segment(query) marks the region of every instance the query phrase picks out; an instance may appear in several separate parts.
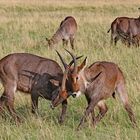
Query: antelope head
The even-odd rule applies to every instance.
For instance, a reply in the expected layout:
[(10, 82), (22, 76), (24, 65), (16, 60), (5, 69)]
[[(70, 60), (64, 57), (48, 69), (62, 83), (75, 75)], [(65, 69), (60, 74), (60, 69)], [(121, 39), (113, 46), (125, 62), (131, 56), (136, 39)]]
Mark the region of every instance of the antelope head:
[[(77, 66), (77, 61), (75, 61), (83, 56), (80, 56), (76, 58), (72, 53), (67, 50), (66, 50), (71, 56), (73, 60), (69, 63), (69, 65), (66, 64), (59, 53), (57, 52), (58, 55), (64, 66), (65, 70), (64, 74), (63, 75), (61, 87), (59, 88), (57, 97), (53, 100), (52, 101), (52, 106), (51, 104), (52, 108), (53, 108), (57, 106), (65, 100), (70, 96), (77, 97), (81, 94), (80, 90), (80, 86), (78, 81), (79, 76), (78, 76), (80, 71), (82, 70), (84, 65), (83, 63), (79, 66)], [(74, 65), (72, 68), (72, 64), (74, 63)]]
[(53, 98), (52, 97), (51, 107), (52, 109), (57, 106), (61, 103), (69, 97), (67, 96), (69, 96), (71, 95), (67, 92), (65, 84), (66, 83), (67, 75), (69, 69), (67, 68), (65, 71), (63, 76), (62, 83), (61, 88), (60, 86), (57, 90), (53, 91), (56, 93), (54, 94), (55, 96), (57, 91), (57, 96)]

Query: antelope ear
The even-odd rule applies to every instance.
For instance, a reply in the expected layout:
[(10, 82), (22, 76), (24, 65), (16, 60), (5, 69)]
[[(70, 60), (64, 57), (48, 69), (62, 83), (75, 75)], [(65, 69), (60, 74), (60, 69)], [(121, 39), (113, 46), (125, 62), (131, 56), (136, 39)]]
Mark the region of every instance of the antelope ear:
[(54, 79), (50, 79), (50, 81), (53, 85), (58, 86), (59, 86), (59, 81), (58, 81)]
[(78, 66), (78, 72), (79, 72), (86, 67), (87, 63), (87, 57), (86, 57), (83, 62), (82, 62), (80, 66)]

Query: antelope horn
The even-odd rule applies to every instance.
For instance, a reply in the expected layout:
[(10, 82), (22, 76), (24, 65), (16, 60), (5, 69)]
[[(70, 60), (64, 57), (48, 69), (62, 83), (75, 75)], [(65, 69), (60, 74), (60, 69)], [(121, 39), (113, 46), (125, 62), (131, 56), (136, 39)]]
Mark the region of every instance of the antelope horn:
[(65, 49), (71, 56), (73, 59), (74, 66), (73, 73), (76, 73), (77, 71), (77, 64), (75, 56), (69, 51), (66, 49)]
[(61, 88), (63, 92), (66, 88), (64, 87), (66, 87), (66, 83), (67, 75), (69, 70), (69, 66), (68, 65), (63, 75), (62, 84)]
[(58, 55), (65, 69), (66, 69), (68, 65), (66, 64), (58, 51), (56, 49), (56, 52)]
[[(79, 59), (84, 56), (82, 55), (77, 57), (76, 58), (77, 61)], [(69, 64), (70, 67), (74, 62), (74, 60), (72, 60)]]

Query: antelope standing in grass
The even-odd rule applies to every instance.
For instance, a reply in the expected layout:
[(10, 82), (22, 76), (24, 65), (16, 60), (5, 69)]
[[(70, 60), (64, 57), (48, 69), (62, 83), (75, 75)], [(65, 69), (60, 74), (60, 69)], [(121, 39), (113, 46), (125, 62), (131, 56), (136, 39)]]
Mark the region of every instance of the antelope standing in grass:
[[(15, 54), (10, 54), (0, 60), (0, 78), (4, 88), (4, 92), (0, 98), (0, 113), (3, 109), (3, 106), (6, 105), (6, 106), (13, 117), (15, 120), (17, 124), (20, 120), (14, 108), (14, 94), (17, 90), (21, 91), (25, 93), (29, 93), (31, 94), (32, 106), (32, 113), (36, 113), (38, 106), (38, 98), (41, 97), (52, 101), (53, 104), (54, 99), (57, 98), (60, 88), (61, 90), (61, 85), (63, 77), (63, 72), (61, 68), (57, 62), (53, 60), (46, 58), (40, 57), (32, 54), (24, 53), (13, 53)], [(67, 100), (62, 100), (62, 101), (58, 103), (62, 103), (62, 112), (60, 116), (59, 122), (61, 123), (65, 120), (64, 119), (66, 113), (67, 105)], [(75, 70), (76, 59), (70, 52), (69, 52), (73, 59), (68, 66), (65, 62), (64, 65), (66, 69), (68, 69), (66, 67), (70, 67), (74, 62), (73, 73)], [(73, 92), (73, 89), (71, 85), (71, 79), (67, 81), (66, 86), (69, 93)], [(77, 58), (78, 60), (80, 57)]]
[[(123, 43), (124, 41), (125, 45), (126, 43), (129, 48), (132, 43), (133, 45), (133, 37), (140, 33), (140, 17), (136, 18), (122, 17), (118, 17), (111, 23), (111, 27), (108, 31), (108, 33), (109, 33), (111, 29), (111, 40), (110, 42), (112, 46), (113, 42), (116, 46), (118, 40), (121, 39)], [(125, 40), (126, 37), (126, 42)]]
[[(88, 117), (91, 113), (93, 126), (95, 127), (98, 122), (104, 117), (108, 109), (107, 105), (106, 105), (104, 100), (110, 97), (115, 97), (115, 94), (118, 94), (124, 106), (125, 110), (126, 110), (131, 121), (134, 126), (136, 124), (134, 115), (130, 105), (128, 101), (128, 97), (127, 92), (125, 86), (125, 79), (123, 74), (119, 67), (116, 64), (109, 62), (102, 61), (93, 63), (91, 66), (87, 67), (86, 64), (86, 58), (81, 65), (77, 67), (77, 70), (74, 75), (72, 75), (73, 82), (75, 86), (75, 87), (79, 87), (75, 90), (75, 95), (80, 92), (84, 93), (88, 103), (88, 105), (77, 129), (79, 129), (87, 117)], [(62, 96), (65, 92), (64, 97), (68, 97), (67, 89), (65, 85), (65, 82), (63, 82), (63, 90), (58, 94)], [(96, 105), (99, 109), (99, 113), (95, 118), (94, 110)], [(57, 106), (57, 102), (59, 102), (59, 98), (55, 98), (54, 106)], [(62, 80), (66, 82), (66, 79)], [(63, 76), (66, 77), (68, 76)]]
[(49, 47), (52, 48), (61, 40), (63, 41), (63, 46), (67, 46), (68, 44), (69, 39), (70, 41), (70, 43), (73, 50), (74, 48), (74, 42), (75, 36), (77, 29), (77, 24), (75, 19), (73, 18), (75, 17), (70, 16), (66, 17), (61, 23), (60, 26), (56, 32), (52, 37), (51, 39), (46, 38), (46, 39), (48, 42)]

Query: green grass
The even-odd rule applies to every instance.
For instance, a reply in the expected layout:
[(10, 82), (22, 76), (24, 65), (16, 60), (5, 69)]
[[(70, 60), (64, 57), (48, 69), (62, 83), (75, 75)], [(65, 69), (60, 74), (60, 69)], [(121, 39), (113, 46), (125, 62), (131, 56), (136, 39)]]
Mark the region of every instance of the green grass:
[[(126, 112), (118, 100), (110, 99), (106, 101), (109, 109), (106, 115), (98, 125), (96, 129), (93, 129), (90, 121), (86, 122), (83, 128), (79, 132), (75, 131), (78, 124), (82, 116), (87, 104), (84, 95), (77, 99), (69, 98), (68, 101), (68, 109), (65, 122), (61, 127), (57, 121), (58, 116), (61, 110), (61, 106), (54, 110), (51, 110), (49, 106), (50, 102), (43, 99), (39, 99), (39, 116), (37, 117), (31, 113), (31, 105), (30, 96), (19, 92), (15, 93), (15, 107), (18, 114), (22, 119), (24, 121), (18, 126), (15, 125), (13, 120), (6, 109), (4, 113), (0, 115), (0, 140), (78, 140), (76, 139), (85, 140), (103, 140), (139, 140), (140, 138), (140, 58), (139, 60), (140, 52), (140, 48), (128, 48), (120, 42), (118, 42), (117, 46), (110, 46), (110, 34), (107, 34), (107, 31), (110, 27), (111, 22), (118, 16), (139, 17), (138, 5), (140, 5), (139, 0), (129, 2), (128, 0), (124, 1), (100, 0), (95, 1), (89, 0), (84, 1), (80, 0), (74, 1), (69, 0), (65, 1), (58, 0), (58, 1), (51, 0), (47, 1), (43, 0), (37, 1), (12, 1), (8, 0), (6, 1), (1, 1), (0, 4), (0, 59), (10, 53), (19, 52), (26, 52), (54, 59), (62, 66), (62, 65), (55, 51), (56, 50), (49, 50), (45, 37), (50, 38), (56, 30), (61, 22), (66, 16), (71, 15), (76, 18), (78, 25), (78, 30), (76, 38), (76, 47), (75, 51), (72, 50), (69, 44), (68, 49), (77, 55), (83, 55), (88, 57), (88, 65), (89, 65), (96, 61), (111, 61), (117, 63), (124, 73), (126, 80), (126, 85), (130, 102), (134, 111), (138, 125), (137, 129), (132, 127)], [(65, 52), (61, 42), (60, 42), (56, 48), (63, 56), (68, 63), (71, 59), (67, 53)], [(2, 85), (0, 85), (0, 94), (3, 90)], [(81, 59), (79, 63), (83, 60)]]

